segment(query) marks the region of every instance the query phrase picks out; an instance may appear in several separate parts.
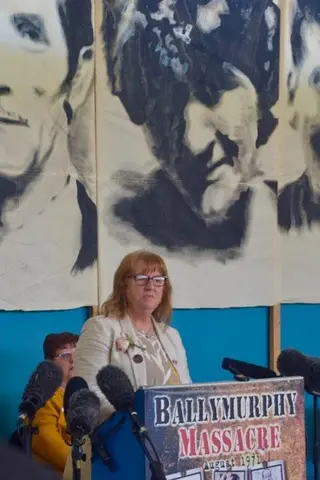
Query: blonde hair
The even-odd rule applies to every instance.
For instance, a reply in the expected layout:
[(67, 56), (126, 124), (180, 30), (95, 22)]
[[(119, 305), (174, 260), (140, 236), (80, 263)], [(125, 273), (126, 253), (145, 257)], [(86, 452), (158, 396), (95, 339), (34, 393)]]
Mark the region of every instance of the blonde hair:
[[(115, 273), (113, 283), (113, 290), (111, 294), (101, 307), (101, 312), (105, 317), (110, 316), (120, 320), (125, 317), (128, 308), (126, 296), (127, 278), (131, 275), (136, 274), (135, 268), (139, 262), (143, 263), (145, 266), (141, 273), (146, 273), (158, 268), (162, 276), (168, 276), (167, 266), (161, 256), (152, 252), (144, 250), (138, 250), (127, 255), (123, 258)], [(172, 309), (172, 286), (168, 277), (163, 289), (163, 294), (161, 302), (153, 313), (154, 319), (158, 322), (163, 322), (167, 324), (171, 323)]]

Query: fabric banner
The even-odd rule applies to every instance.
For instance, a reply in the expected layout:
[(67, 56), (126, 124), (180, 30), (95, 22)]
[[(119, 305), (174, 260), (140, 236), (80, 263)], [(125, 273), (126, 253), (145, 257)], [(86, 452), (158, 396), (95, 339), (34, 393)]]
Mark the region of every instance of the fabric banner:
[(316, 251), (320, 238), (320, 65), (318, 56), (320, 40), (320, 3), (313, 0), (296, 0), (280, 2), (276, 0), (161, 0), (141, 2), (126, 0), (52, 0), (2, 0), (0, 10), (0, 51), (2, 61), (0, 92), (0, 309), (58, 309), (97, 304), (109, 295), (115, 268), (126, 253), (142, 247), (156, 251), (165, 257), (174, 288), (175, 308), (225, 307), (275, 304), (283, 302), (320, 302), (316, 279), (320, 265)]
[(114, 268), (125, 253), (140, 247), (152, 248), (164, 256), (168, 263), (174, 287), (174, 306), (182, 308), (269, 305), (284, 302), (316, 302), (320, 299), (315, 278), (320, 265), (314, 252), (320, 240), (319, 159), (320, 117), (319, 60), (318, 56), (320, 37), (319, 4), (310, 0), (280, 3), (272, 0), (255, 1), (213, 0), (204, 2), (164, 0), (144, 3), (104, 1), (101, 8), (102, 44), (99, 49), (97, 94), (100, 98), (97, 117), (98, 161), (101, 176), (106, 186), (100, 193), (104, 210), (99, 212), (104, 247), (101, 251), (101, 291), (104, 296), (110, 291)]
[(0, 52), (1, 58), (0, 93), (0, 308), (34, 310), (69, 308), (93, 304), (97, 302), (97, 277), (95, 264), (97, 255), (96, 175), (94, 90), (94, 40), (93, 7), (90, 0), (71, 1), (67, 0), (2, 0), (0, 7)]
[(320, 46), (320, 2), (308, 0), (289, 2), (285, 14), (287, 27), (284, 31), (284, 69), (281, 73), (284, 93), (284, 102), (281, 109), (280, 123), (281, 139), (278, 207), (279, 211), (279, 225), (281, 232), (281, 276), (281, 301), (288, 302), (318, 303), (320, 299), (317, 278), (320, 265), (320, 259), (316, 252), (320, 241), (320, 76), (320, 59), (318, 54)]
[(202, 1), (117, 2), (105, 0), (102, 4), (102, 46), (98, 45), (97, 78), (97, 135), (99, 175), (105, 187), (99, 190), (100, 199), (99, 224), (103, 225), (99, 262), (102, 266), (101, 291), (104, 296), (110, 291), (113, 271), (122, 256), (131, 250), (143, 247), (152, 249), (165, 256), (174, 288), (174, 305), (179, 308), (220, 307), (275, 304), (279, 299), (276, 277), (278, 230), (277, 226), (276, 177), (276, 133), (277, 119), (272, 110), (278, 99), (280, 11), (271, 0), (255, 2), (218, 0)]

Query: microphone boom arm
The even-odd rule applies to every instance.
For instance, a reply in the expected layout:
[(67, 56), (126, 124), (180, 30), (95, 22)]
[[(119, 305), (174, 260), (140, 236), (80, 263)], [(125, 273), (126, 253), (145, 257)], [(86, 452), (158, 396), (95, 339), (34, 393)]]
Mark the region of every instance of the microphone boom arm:
[[(166, 477), (164, 473), (162, 464), (157, 453), (155, 448), (148, 434), (146, 427), (140, 423), (137, 419), (137, 414), (132, 410), (129, 411), (132, 424), (132, 430), (133, 434), (137, 440), (141, 447), (145, 455), (149, 462), (149, 466), (151, 473), (151, 480), (166, 480)], [(148, 441), (156, 458), (154, 459), (151, 454), (146, 444), (146, 440)]]

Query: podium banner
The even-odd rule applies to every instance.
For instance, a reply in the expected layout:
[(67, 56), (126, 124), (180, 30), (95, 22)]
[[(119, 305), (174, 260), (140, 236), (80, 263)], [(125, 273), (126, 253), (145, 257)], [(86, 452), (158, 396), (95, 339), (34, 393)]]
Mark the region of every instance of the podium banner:
[(139, 413), (143, 415), (146, 426), (164, 465), (167, 478), (194, 478), (206, 480), (258, 480), (262, 479), (287, 480), (302, 480), (306, 478), (305, 461), (304, 380), (298, 378), (281, 378), (259, 381), (207, 384), (197, 384), (186, 386), (148, 387), (137, 392), (137, 404)]

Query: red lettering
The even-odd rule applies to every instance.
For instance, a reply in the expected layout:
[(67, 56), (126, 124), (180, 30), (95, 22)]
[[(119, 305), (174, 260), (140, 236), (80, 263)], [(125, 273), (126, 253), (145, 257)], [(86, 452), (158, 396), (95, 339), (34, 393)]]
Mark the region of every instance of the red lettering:
[(238, 453), (241, 453), (245, 451), (243, 441), (243, 433), (241, 428), (237, 428), (235, 434), (235, 438), (234, 451)]
[(229, 429), (225, 429), (222, 433), (222, 444), (223, 452), (226, 453), (230, 453), (232, 450), (232, 431)]
[(245, 436), (246, 450), (253, 451), (255, 450), (256, 440), (255, 429), (250, 427), (246, 429)]
[(212, 453), (217, 454), (219, 454), (221, 451), (221, 430), (212, 430), (211, 435), (211, 441), (212, 449)]
[(280, 425), (271, 425), (270, 428), (270, 448), (274, 449), (278, 449), (281, 448), (281, 443), (280, 434), (281, 430), (280, 429)]
[(273, 425), (267, 426), (261, 425), (256, 427), (249, 427), (245, 429), (239, 428), (213, 429), (212, 431), (205, 429), (201, 430), (196, 427), (187, 428), (183, 427), (178, 429), (179, 441), (179, 457), (190, 457), (205, 456), (235, 453), (253, 452), (261, 450), (276, 449), (281, 449), (281, 425)]
[(258, 450), (265, 450), (269, 448), (268, 441), (268, 431), (267, 427), (263, 426), (257, 427), (257, 431), (258, 447), (257, 445)]
[(194, 427), (187, 429), (183, 427), (178, 430), (179, 440), (179, 456), (182, 457), (191, 457), (196, 456), (196, 435), (197, 429)]
[(202, 430), (200, 433), (200, 439), (198, 453), (199, 456), (205, 456), (205, 455), (209, 456), (211, 452), (210, 453), (209, 439), (209, 435), (207, 430)]

